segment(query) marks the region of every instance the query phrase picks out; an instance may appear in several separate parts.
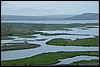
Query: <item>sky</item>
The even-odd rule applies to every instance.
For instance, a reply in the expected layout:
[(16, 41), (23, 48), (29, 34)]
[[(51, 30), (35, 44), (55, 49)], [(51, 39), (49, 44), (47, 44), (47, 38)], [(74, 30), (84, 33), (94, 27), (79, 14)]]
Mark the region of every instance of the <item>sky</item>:
[(99, 13), (99, 1), (1, 1), (1, 15), (20, 15), (31, 16), (35, 16), (50, 15), (73, 15), (87, 13)]

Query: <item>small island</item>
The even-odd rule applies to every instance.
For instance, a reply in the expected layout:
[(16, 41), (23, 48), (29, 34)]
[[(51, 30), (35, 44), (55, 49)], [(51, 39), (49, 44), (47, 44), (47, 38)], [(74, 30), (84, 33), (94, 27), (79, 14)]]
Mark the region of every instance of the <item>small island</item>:
[(94, 59), (92, 60), (84, 60), (73, 62), (72, 65), (76, 65), (83, 66), (88, 66), (86, 65), (91, 66), (99, 66), (99, 59)]
[(61, 46), (99, 46), (99, 36), (95, 36), (95, 38), (90, 38), (78, 39), (78, 38), (75, 40), (68, 39), (60, 38), (56, 38), (51, 40), (45, 43), (48, 45), (52, 45)]
[(11, 38), (6, 36), (1, 36), (1, 40), (11, 40), (15, 38)]
[[(35, 44), (29, 44), (26, 40), (25, 43), (7, 43), (2, 45), (4, 46), (1, 46), (1, 51), (5, 51), (14, 50), (18, 50), (27, 49), (39, 47), (41, 45)], [(8, 44), (10, 45), (7, 45)]]

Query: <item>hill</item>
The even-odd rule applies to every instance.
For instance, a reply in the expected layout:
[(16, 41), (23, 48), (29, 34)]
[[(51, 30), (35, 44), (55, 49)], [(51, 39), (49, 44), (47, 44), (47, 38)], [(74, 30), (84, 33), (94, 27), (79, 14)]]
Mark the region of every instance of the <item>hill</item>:
[(1, 15), (1, 21), (27, 21), (40, 20), (98, 20), (99, 18), (99, 14), (97, 13), (83, 13), (85, 14), (77, 15), (54, 15), (40, 16), (24, 16), (10, 15)]
[(97, 13), (83, 13), (85, 14), (78, 15), (71, 17), (65, 19), (67, 20), (98, 20), (99, 18), (99, 14)]

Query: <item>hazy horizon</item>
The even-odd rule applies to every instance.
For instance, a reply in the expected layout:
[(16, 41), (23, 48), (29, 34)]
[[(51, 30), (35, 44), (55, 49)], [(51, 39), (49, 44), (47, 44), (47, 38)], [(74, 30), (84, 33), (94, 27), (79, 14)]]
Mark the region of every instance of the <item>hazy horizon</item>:
[(40, 16), (55, 15), (77, 15), (85, 13), (99, 13), (99, 1), (1, 1), (1, 15), (14, 15), (29, 16)]

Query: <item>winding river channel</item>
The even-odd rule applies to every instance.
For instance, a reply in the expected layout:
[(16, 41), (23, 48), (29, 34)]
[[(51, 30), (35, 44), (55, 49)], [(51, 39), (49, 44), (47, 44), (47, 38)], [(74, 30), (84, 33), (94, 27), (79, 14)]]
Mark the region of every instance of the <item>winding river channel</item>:
[[(89, 34), (87, 35), (61, 35), (51, 36), (47, 36), (39, 34), (28, 35), (31, 36), (37, 36), (37, 38), (23, 38), (16, 36), (7, 36), (15, 39), (11, 40), (1, 40), (1, 45), (4, 43), (12, 43), (19, 42), (17, 43), (24, 42), (25, 40), (29, 43), (37, 44), (41, 45), (40, 47), (28, 49), (20, 50), (6, 51), (2, 51), (1, 54), (1, 60), (8, 60), (17, 59), (24, 58), (32, 56), (43, 53), (47, 52), (51, 52), (64, 51), (99, 51), (99, 47), (95, 46), (96, 47), (92, 46), (91, 47), (75, 46), (59, 46), (47, 45), (46, 42), (52, 39), (57, 38), (62, 38), (75, 40), (77, 38), (81, 39), (82, 38), (94, 38), (94, 36), (99, 36), (99, 28), (87, 28), (86, 30), (82, 30), (80, 26), (80, 28), (70, 28), (74, 31), (70, 31), (66, 30), (66, 28), (63, 29), (65, 30), (61, 30), (47, 31), (35, 31), (37, 32), (41, 32), (53, 34), (58, 33), (65, 33), (74, 34), (72, 33), (77, 34)], [(60, 64), (68, 63), (68, 64), (73, 62), (75, 61), (84, 60), (82, 59), (88, 60), (95, 59), (99, 59), (98, 57), (92, 56), (75, 56), (77, 57), (69, 58), (61, 60), (63, 62), (58, 63), (58, 64), (62, 63)], [(40, 39), (45, 39), (43, 40), (38, 40)]]

